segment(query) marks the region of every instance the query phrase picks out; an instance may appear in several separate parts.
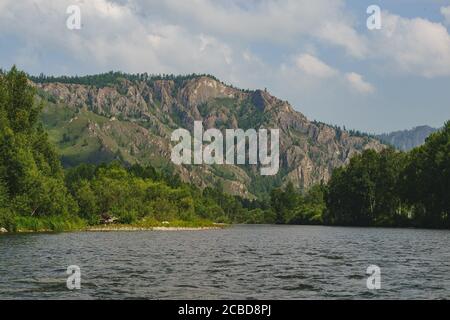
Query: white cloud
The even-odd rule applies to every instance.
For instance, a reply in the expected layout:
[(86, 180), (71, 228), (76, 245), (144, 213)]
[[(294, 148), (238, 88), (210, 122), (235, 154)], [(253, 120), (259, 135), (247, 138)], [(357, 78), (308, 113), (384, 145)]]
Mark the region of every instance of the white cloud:
[(123, 6), (118, 5), (114, 3), (103, 0), (95, 0), (97, 1), (92, 1), (92, 5), (95, 9), (97, 14), (99, 14), (104, 17), (114, 18), (119, 19), (124, 17), (125, 16), (129, 13), (127, 8)]
[(130, 5), (137, 13), (141, 12), (158, 13), (150, 18), (168, 17), (187, 27), (193, 32), (204, 30), (217, 37), (233, 41), (262, 41), (277, 44), (288, 44), (312, 37), (320, 41), (343, 49), (353, 56), (362, 57), (366, 52), (364, 40), (355, 30), (353, 21), (348, 14), (343, 0), (314, 0), (254, 1), (180, 0), (130, 0)]
[(334, 21), (329, 23), (322, 25), (317, 34), (321, 39), (328, 43), (344, 47), (349, 54), (354, 57), (359, 58), (364, 58), (368, 52), (368, 50), (365, 38), (358, 34), (352, 27), (347, 24), (339, 22)]
[(321, 78), (328, 78), (333, 76), (337, 74), (337, 70), (331, 67), (316, 57), (309, 54), (302, 54), (297, 57), (295, 62), (297, 67), (303, 72), (309, 75)]
[[(0, 0), (0, 27), (2, 34), (16, 39), (18, 43), (26, 43), (14, 58), (26, 67), (33, 65), (38, 68), (49, 52), (65, 56), (54, 68), (68, 68), (63, 61), (69, 61), (98, 66), (94, 71), (107, 68), (129, 71), (168, 72), (180, 73), (189, 72), (210, 72), (226, 79), (236, 75), (239, 68), (247, 69), (244, 65), (256, 59), (241, 58), (243, 53), (254, 43), (276, 48), (280, 45), (290, 51), (285, 56), (313, 45), (329, 50), (343, 49), (351, 56), (366, 62), (374, 62), (388, 66), (390, 72), (399, 72), (427, 77), (450, 76), (450, 35), (442, 24), (419, 18), (410, 19), (383, 12), (383, 28), (366, 36), (357, 32), (343, 0), (317, 0), (255, 1), (179, 0), (127, 0), (98, 0), (94, 1), (68, 0), (55, 1), (35, 0), (14, 1), (10, 0)], [(331, 77), (338, 71), (311, 55), (299, 56), (296, 64), (303, 72), (321, 78)], [(70, 31), (65, 28), (66, 7), (77, 3), (81, 8), (83, 29), (79, 31)], [(450, 17), (450, 7), (441, 7), (441, 12), (446, 18)], [(262, 66), (277, 68), (273, 61)], [(278, 64), (290, 62), (284, 58)]]
[[(354, 56), (361, 56), (365, 51), (362, 39), (353, 29), (342, 0), (318, 0), (312, 3), (306, 0), (266, 1), (245, 2), (249, 7), (235, 1), (191, 0), (180, 1), (134, 0), (125, 1), (99, 0), (94, 1), (66, 0), (52, 2), (43, 0), (23, 1), (1, 0), (7, 10), (0, 12), (0, 28), (5, 35), (10, 35), (28, 45), (20, 50), (14, 59), (19, 66), (35, 73), (48, 72), (43, 66), (51, 66), (51, 73), (93, 73), (115, 69), (130, 72), (169, 73), (211, 73), (237, 86), (256, 88), (264, 86), (273, 87), (279, 71), (279, 65), (288, 61), (271, 62), (265, 61), (249, 48), (249, 44), (262, 42), (274, 47), (281, 46), (303, 47), (314, 46), (310, 38), (345, 50)], [(312, 55), (302, 55), (297, 58), (297, 66), (306, 74), (320, 79), (335, 76), (340, 72)], [(82, 29), (75, 31), (65, 28), (66, 11), (67, 5), (80, 5), (82, 17)], [(50, 52), (61, 58), (54, 61), (48, 57)], [(17, 23), (18, 16), (27, 23)], [(338, 27), (333, 29), (328, 26), (333, 23)], [(30, 6), (35, 6), (35, 10), (30, 10)]]
[(433, 22), (422, 18), (416, 18), (410, 19), (384, 12), (383, 15), (383, 24), (381, 30), (372, 33), (371, 43), (372, 59), (377, 60), (381, 59), (385, 61), (390, 70), (405, 73), (417, 75), (429, 78), (443, 76), (450, 76), (450, 36), (447, 30), (442, 24)]
[(450, 6), (446, 6), (448, 7), (441, 7), (440, 10), (441, 14), (444, 16), (445, 22), (446, 24), (450, 25)]
[(375, 92), (375, 87), (371, 84), (363, 79), (362, 75), (354, 72), (344, 73), (337, 69), (330, 66), (316, 57), (310, 54), (301, 54), (295, 58), (295, 66), (300, 69), (304, 75), (311, 76), (328, 82), (322, 82), (322, 87), (330, 88), (329, 86), (337, 85), (339, 82), (359, 93), (367, 94)]
[[(169, 73), (214, 73), (221, 77), (230, 70), (229, 66), (233, 61), (234, 50), (230, 45), (214, 36), (188, 30), (185, 26), (165, 21), (158, 21), (146, 19), (137, 15), (130, 5), (117, 3), (106, 0), (86, 1), (57, 1), (53, 2), (41, 0), (27, 1), (17, 1), (1, 0), (6, 1), (7, 11), (0, 11), (0, 28), (4, 36), (12, 36), (19, 41), (27, 44), (26, 48), (20, 49), (13, 61), (23, 68), (45, 72), (42, 67), (49, 65), (49, 56), (54, 54), (64, 58), (51, 61), (52, 72), (61, 73), (65, 72), (78, 73), (82, 70), (92, 73), (114, 69), (130, 72)], [(67, 5), (78, 4), (81, 10), (82, 30), (67, 30), (65, 22)], [(21, 21), (17, 21), (19, 16)]]
[(369, 83), (365, 81), (361, 75), (354, 72), (349, 73), (345, 74), (345, 77), (351, 87), (361, 93), (367, 94), (369, 93), (373, 93), (375, 90), (374, 86)]
[[(3, 68), (12, 62), (32, 73), (82, 74), (104, 72), (112, 69), (127, 72), (172, 73), (211, 73), (224, 81), (243, 88), (267, 88), (275, 95), (287, 99), (302, 110), (326, 110), (330, 100), (336, 101), (335, 105), (346, 106), (349, 100), (354, 99), (357, 106), (369, 102), (365, 94), (375, 93), (376, 98), (383, 96), (385, 83), (376, 88), (370, 82), (373, 70), (390, 83), (392, 73), (426, 77), (450, 76), (450, 37), (446, 28), (441, 24), (421, 18), (411, 19), (384, 12), (382, 30), (357, 32), (356, 25), (365, 26), (365, 12), (356, 12), (357, 21), (353, 20), (351, 7), (346, 7), (344, 0), (285, 0), (281, 1), (259, 0), (147, 0), (97, 0), (93, 1), (71, 0), (50, 1), (46, 0), (0, 0), (0, 22), (1, 38), (0, 59)], [(70, 31), (65, 27), (66, 7), (72, 4), (80, 4), (83, 28), (78, 31)], [(328, 113), (324, 111), (322, 116), (328, 117)]]

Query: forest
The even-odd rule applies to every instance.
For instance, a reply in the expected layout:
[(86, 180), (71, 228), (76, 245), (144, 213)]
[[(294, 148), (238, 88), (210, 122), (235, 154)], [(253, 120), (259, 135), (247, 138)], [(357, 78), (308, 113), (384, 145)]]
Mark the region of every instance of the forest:
[[(442, 129), (429, 137), (424, 145), (409, 152), (402, 152), (388, 148), (379, 153), (369, 150), (353, 157), (348, 165), (334, 171), (329, 182), (314, 186), (307, 190), (296, 189), (290, 182), (283, 187), (273, 189), (268, 197), (251, 200), (227, 194), (218, 186), (201, 189), (192, 184), (182, 182), (175, 172), (157, 170), (151, 166), (129, 165), (117, 161), (101, 165), (82, 164), (76, 167), (63, 169), (59, 156), (51, 144), (39, 118), (43, 105), (36, 102), (34, 88), (30, 85), (27, 75), (14, 67), (9, 71), (0, 74), (0, 227), (12, 232), (22, 230), (32, 231), (47, 230), (57, 231), (80, 230), (92, 225), (97, 225), (112, 217), (122, 224), (157, 225), (166, 221), (180, 225), (200, 226), (215, 223), (262, 223), (394, 227), (450, 228), (450, 121)], [(109, 81), (105, 79), (92, 79), (92, 81)]]

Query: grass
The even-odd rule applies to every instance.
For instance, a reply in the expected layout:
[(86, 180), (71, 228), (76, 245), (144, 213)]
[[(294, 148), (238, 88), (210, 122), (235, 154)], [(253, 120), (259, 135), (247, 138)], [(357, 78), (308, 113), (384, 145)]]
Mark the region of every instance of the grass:
[(16, 216), (14, 221), (15, 225), (15, 231), (20, 232), (56, 232), (73, 231), (84, 230), (87, 226), (85, 221), (78, 217), (56, 216), (42, 217), (20, 216)]

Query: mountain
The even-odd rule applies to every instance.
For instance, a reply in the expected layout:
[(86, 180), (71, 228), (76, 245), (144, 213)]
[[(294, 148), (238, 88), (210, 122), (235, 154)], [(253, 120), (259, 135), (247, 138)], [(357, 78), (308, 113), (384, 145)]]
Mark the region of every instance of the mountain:
[[(158, 168), (175, 170), (183, 180), (193, 182), (200, 186), (219, 185), (227, 192), (250, 198), (266, 194), (274, 187), (285, 184), (290, 181), (297, 187), (306, 188), (329, 179), (333, 169), (347, 163), (351, 156), (367, 149), (381, 150), (386, 146), (372, 137), (353, 133), (322, 123), (309, 121), (302, 113), (295, 111), (289, 103), (273, 96), (264, 90), (241, 90), (225, 84), (213, 77), (204, 75), (170, 76), (127, 75), (120, 73), (110, 73), (97, 76), (49, 78), (44, 76), (32, 78), (44, 106), (42, 119), (51, 139), (56, 144), (65, 166), (70, 166), (85, 162), (97, 163), (117, 159), (130, 163), (149, 163)], [(171, 147), (170, 136), (174, 129), (185, 128), (192, 132), (194, 121), (202, 121), (204, 128), (233, 129), (263, 128), (280, 129), (280, 170), (276, 176), (261, 176), (257, 165), (191, 165), (175, 166), (170, 162)]]
[(414, 128), (409, 130), (397, 131), (385, 134), (378, 135), (377, 137), (382, 141), (395, 147), (400, 150), (404, 151), (408, 151), (414, 148), (423, 144), (428, 136), (439, 130), (428, 126), (424, 125), (422, 126), (418, 126)]

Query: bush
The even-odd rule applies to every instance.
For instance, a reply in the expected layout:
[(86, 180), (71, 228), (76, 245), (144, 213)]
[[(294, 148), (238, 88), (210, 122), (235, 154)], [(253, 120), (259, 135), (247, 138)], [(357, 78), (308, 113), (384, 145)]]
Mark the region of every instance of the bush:
[(25, 216), (19, 216), (15, 217), (16, 231), (52, 231), (56, 232), (71, 231), (81, 230), (85, 229), (86, 225), (85, 221), (76, 216), (69, 216), (62, 215), (58, 216), (37, 217)]
[(16, 231), (16, 223), (14, 218), (14, 214), (8, 209), (4, 208), (0, 208), (0, 228), (4, 228), (10, 232), (12, 232)]
[(131, 224), (137, 221), (138, 214), (137, 211), (133, 210), (128, 210), (121, 208), (114, 207), (111, 211), (112, 216), (118, 218), (118, 222), (124, 224)]

